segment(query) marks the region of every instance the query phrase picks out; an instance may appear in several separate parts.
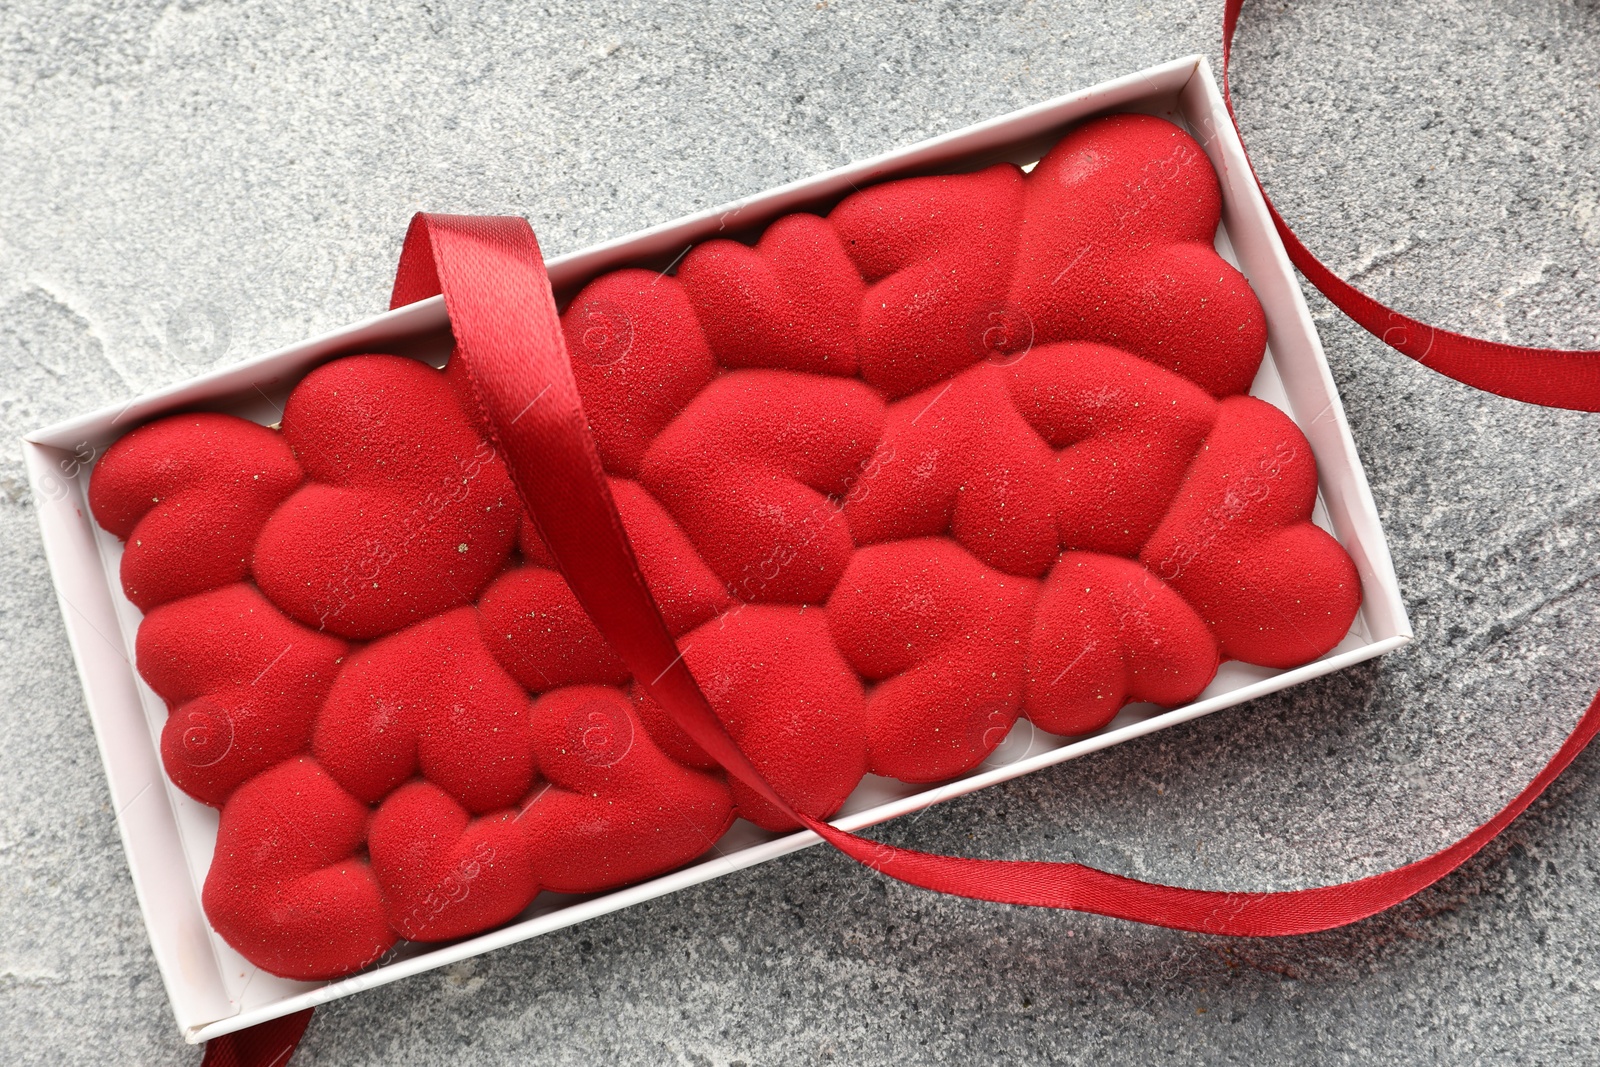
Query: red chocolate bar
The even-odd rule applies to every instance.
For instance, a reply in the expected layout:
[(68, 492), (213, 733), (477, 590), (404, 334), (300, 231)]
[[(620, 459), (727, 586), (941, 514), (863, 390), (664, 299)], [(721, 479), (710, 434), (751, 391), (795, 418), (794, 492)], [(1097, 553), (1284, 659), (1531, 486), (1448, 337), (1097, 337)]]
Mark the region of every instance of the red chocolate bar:
[[(722, 239), (693, 248), (672, 275), (621, 269), (592, 281), (562, 314), (575, 374), (626, 530), (685, 660), (735, 739), (780, 793), (810, 815), (831, 815), (868, 772), (920, 783), (972, 769), (1022, 716), (1052, 734), (1091, 733), (1132, 701), (1176, 706), (1196, 697), (1226, 658), (1280, 668), (1315, 660), (1344, 637), (1360, 603), (1360, 580), (1341, 546), (1309, 521), (1318, 483), (1310, 446), (1286, 415), (1247, 394), (1265, 349), (1265, 319), (1244, 278), (1213, 249), (1221, 202), (1215, 175), (1200, 148), (1175, 125), (1126, 114), (1088, 123), (1068, 134), (1029, 174), (1005, 163), (974, 174), (901, 179), (855, 193), (823, 217), (798, 213), (772, 223), (753, 247)], [(463, 376), (393, 355), (358, 355), (317, 368), (290, 393), (280, 432), (218, 413), (171, 416), (128, 433), (96, 467), (89, 497), (97, 521), (124, 541), (123, 588), (146, 616), (138, 634), (138, 670), (171, 709), (161, 751), (173, 782), (223, 814), (203, 904), (215, 928), (247, 958), (279, 976), (328, 979), (369, 965), (400, 938), (444, 941), (511, 920), (542, 890), (589, 893), (637, 881), (694, 859), (741, 817), (776, 831), (787, 820), (725, 775), (637, 689), (554, 570), (493, 450), (458, 398)]]

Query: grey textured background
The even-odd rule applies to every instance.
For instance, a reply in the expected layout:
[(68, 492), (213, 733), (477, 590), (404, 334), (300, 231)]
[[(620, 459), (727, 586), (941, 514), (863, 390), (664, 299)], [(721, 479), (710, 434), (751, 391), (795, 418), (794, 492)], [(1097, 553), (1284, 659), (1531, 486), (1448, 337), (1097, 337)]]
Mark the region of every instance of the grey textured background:
[[(552, 252), (568, 250), (1189, 52), (1216, 54), (1220, 2), (827, 3), (498, 5), (465, 0), (373, 4), (8, 2), (0, 7), (0, 429), (5, 436), (307, 336), (382, 308), (405, 221), (415, 209), (527, 214)], [(902, 888), (815, 851), (320, 1010), (296, 1064), (564, 1063), (735, 1064), (1022, 1062), (1593, 1062), (1600, 1023), (1600, 753), (1591, 753), (1487, 855), (1405, 907), (1340, 932), (1266, 943), (1187, 936), (1096, 919), (950, 901)], [(1386, 660), (954, 803), (887, 831), (894, 841), (987, 855), (1077, 858), (1148, 878), (1219, 888), (1294, 887), (1367, 874), (1431, 853), (1489, 815), (1546, 760), (1600, 683), (1600, 419), (1532, 408), (1473, 392), (1393, 354), (1312, 299), (1393, 546), (1419, 640)], [(1236, 63), (1245, 138), (1278, 204), (1333, 267), (1428, 320), (1499, 339), (1599, 347), (1600, 8), (1593, 2), (1449, 0), (1412, 4), (1250, 3)], [(135, 902), (16, 455), (0, 455), (0, 752), (0, 1061), (197, 1063), (175, 1034)]]

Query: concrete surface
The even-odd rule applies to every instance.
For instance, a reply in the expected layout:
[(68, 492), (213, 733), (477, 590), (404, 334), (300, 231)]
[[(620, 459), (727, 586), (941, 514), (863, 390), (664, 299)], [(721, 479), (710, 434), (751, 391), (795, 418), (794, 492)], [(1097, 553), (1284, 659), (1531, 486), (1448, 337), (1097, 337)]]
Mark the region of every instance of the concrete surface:
[[(528, 214), (551, 252), (576, 247), (1188, 52), (1216, 53), (1220, 3), (636, 3), (497, 5), (485, 2), (72, 4), (17, 0), (0, 7), (0, 429), (7, 435), (285, 343), (382, 308), (405, 221), (415, 209)], [(557, 1064), (1594, 1062), (1600, 1012), (1600, 753), (1591, 753), (1489, 853), (1406, 907), (1340, 932), (1266, 943), (1180, 935), (1105, 920), (935, 899), (816, 851), (320, 1010), (296, 1064)], [(1432, 852), (1490, 815), (1543, 764), (1600, 684), (1600, 418), (1522, 406), (1463, 388), (1387, 350), (1312, 298), (1394, 548), (1419, 640), (1384, 661), (946, 806), (886, 833), (897, 842), (980, 854), (1081, 859), (1147, 878), (1218, 888), (1297, 887), (1372, 873)], [(1270, 190), (1309, 243), (1346, 276), (1434, 322), (1520, 342), (1599, 347), (1600, 10), (1593, 0), (1364, 5), (1344, 0), (1249, 4), (1236, 63), (1245, 136)], [(0, 752), (0, 1060), (10, 1063), (197, 1063), (175, 1034), (134, 899), (16, 454), (0, 457)]]

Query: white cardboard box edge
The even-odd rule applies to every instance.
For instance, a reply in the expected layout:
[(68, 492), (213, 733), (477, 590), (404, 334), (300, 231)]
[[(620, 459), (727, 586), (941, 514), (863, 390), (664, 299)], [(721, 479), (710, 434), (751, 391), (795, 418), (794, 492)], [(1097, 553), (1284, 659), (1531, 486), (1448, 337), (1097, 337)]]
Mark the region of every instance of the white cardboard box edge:
[[(772, 838), (622, 890), (577, 900), (560, 908), (337, 981), (309, 986), (264, 976), (262, 986), (291, 986), (264, 1000), (226, 994), (216, 936), (203, 917), (178, 828), (174, 799), (145, 719), (114, 573), (85, 505), (82, 446), (97, 451), (129, 427), (171, 410), (294, 380), (328, 358), (362, 348), (377, 349), (447, 330), (441, 299), (433, 298), (142, 396), (119, 409), (108, 408), (28, 434), (23, 444), (49, 565), (96, 734), (138, 899), (179, 1026), (189, 1041), (200, 1041), (629, 906), (818, 843), (809, 831)], [(566, 289), (616, 266), (654, 258), (736, 223), (741, 229), (863, 184), (939, 161), (950, 165), (1032, 142), (1096, 113), (1170, 101), (1208, 153), (1223, 185), (1225, 241), (1267, 309), (1270, 354), (1262, 377), (1313, 444), (1327, 521), (1356, 560), (1363, 579), (1365, 641), (1345, 644), (1320, 660), (1290, 671), (1245, 671), (1225, 687), (1181, 708), (1116, 723), (1097, 734), (1032, 753), (1032, 736), (1024, 757), (980, 769), (951, 783), (885, 800), (835, 821), (853, 830), (1209, 713), (1387, 652), (1412, 636), (1377, 512), (1309, 312), (1203, 56), (1189, 56), (797, 182), (550, 260), (552, 281)]]

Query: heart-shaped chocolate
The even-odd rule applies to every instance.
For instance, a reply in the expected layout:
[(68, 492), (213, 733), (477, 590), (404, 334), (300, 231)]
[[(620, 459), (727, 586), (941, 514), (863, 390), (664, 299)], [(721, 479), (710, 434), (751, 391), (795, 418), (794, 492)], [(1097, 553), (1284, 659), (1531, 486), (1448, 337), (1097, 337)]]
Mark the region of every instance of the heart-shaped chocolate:
[(341, 640), (307, 629), (285, 616), (253, 586), (236, 582), (154, 609), (140, 625), (136, 647), (137, 662), (144, 678), (172, 708), (161, 735), (162, 758), (169, 775), (185, 792), (209, 804), (221, 805), (238, 786), (262, 771), (305, 750), (320, 706), (338, 674), (348, 646)]
[(845, 567), (854, 546), (838, 500), (870, 456), (883, 426), (883, 404), (877, 393), (863, 383), (789, 371), (743, 370), (729, 372), (706, 388), (659, 437), (645, 456), (639, 480), (662, 502), (733, 595), (746, 602), (816, 603), (825, 599)]
[(353, 654), (323, 703), (312, 741), (312, 750), (323, 767), (351, 794), (372, 805), (420, 774), (452, 793), (466, 809), (479, 813), (514, 805), (526, 794), (537, 771), (530, 748), (530, 697), (494, 660), (480, 632), (477, 615), (468, 607), (448, 612), (371, 643)]
[(832, 635), (849, 662), (864, 677), (877, 682), (867, 701), (866, 720), (872, 772), (917, 783), (953, 777), (982, 760), (1012, 725), (1021, 707), (1027, 628), (1032, 616), (1037, 582), (988, 568), (948, 538), (926, 538), (891, 542), (859, 549), (827, 608)]
[[(862, 684), (830, 641), (824, 612), (803, 606), (751, 605), (734, 609), (679, 639), (686, 662), (734, 740), (773, 786), (801, 811), (820, 817), (834, 813), (866, 772), (866, 742), (862, 719)], [(689, 765), (710, 769), (716, 766), (651, 700), (640, 696), (640, 715), (665, 749)], [(796, 825), (738, 781), (730, 782), (740, 815), (768, 829), (792, 829)]]
[(534, 751), (547, 780), (517, 818), (538, 883), (551, 890), (573, 893), (590, 892), (638, 881), (674, 868), (713, 847), (734, 819), (732, 798), (722, 775), (693, 769), (669, 758), (646, 731), (627, 695), (611, 687), (574, 686), (546, 693), (535, 707)]
[(373, 873), (381, 888), (389, 923), (402, 938), (420, 941), (439, 941), (467, 935), (509, 920), (525, 909), (539, 890), (526, 843), (518, 827), (515, 808), (474, 818), (446, 791), (427, 781), (412, 781), (389, 793), (372, 818), (367, 838)]
[(1156, 577), (1172, 586), (1213, 626), (1223, 657), (1273, 667), (1291, 667), (1323, 654), (1344, 638), (1359, 600), (1359, 577), (1352, 562), (1331, 536), (1308, 521), (1317, 493), (1316, 461), (1305, 438), (1281, 411), (1251, 396), (1227, 397), (1219, 406), (1217, 420), (1164, 520), (1140, 552), (1140, 560)]
[(217, 414), (198, 413), (166, 419), (138, 428), (116, 442), (117, 462), (98, 464), (92, 482), (91, 506), (99, 523), (125, 542), (120, 571), (124, 592), (143, 612), (196, 593), (249, 578), (256, 539), (278, 505), (300, 485), (304, 475), (280, 433)]
[(688, 295), (714, 356), (722, 366), (732, 368), (783, 368), (817, 374), (854, 376), (857, 369), (856, 321), (852, 315), (840, 313), (860, 304), (866, 285), (846, 254), (837, 228), (815, 215), (795, 214), (780, 219), (767, 228), (754, 248), (729, 240), (714, 240), (699, 245), (685, 256), (677, 276)]
[(246, 958), (274, 974), (304, 980), (328, 979), (372, 963), (396, 943), (397, 935), (386, 916), (384, 897), (369, 864), (359, 855), (368, 833), (369, 808), (342, 790), (313, 759), (298, 755), (278, 764), (235, 789), (223, 807), (214, 854), (201, 896), (204, 908), (215, 929)]
[(522, 508), (498, 458), (465, 417), (443, 375), (420, 363), (380, 356), (355, 356), (325, 365), (307, 376), (293, 391), (284, 409), (283, 432), (310, 480), (271, 514), (257, 541), (252, 574), (263, 591), (292, 616), (315, 628), (354, 638), (372, 638), (474, 600), (485, 584), (501, 569), (517, 535)]

